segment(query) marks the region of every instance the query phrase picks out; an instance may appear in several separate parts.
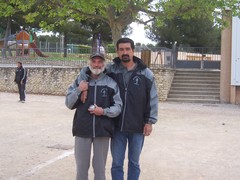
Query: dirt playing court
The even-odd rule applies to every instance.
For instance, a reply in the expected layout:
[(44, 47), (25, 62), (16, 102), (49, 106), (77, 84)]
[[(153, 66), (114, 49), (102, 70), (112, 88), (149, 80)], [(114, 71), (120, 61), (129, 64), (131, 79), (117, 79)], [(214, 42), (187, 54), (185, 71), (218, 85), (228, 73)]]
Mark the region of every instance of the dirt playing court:
[[(141, 158), (141, 180), (238, 180), (240, 177), (240, 155), (239, 151), (240, 147), (240, 106), (227, 104), (195, 104), (173, 103), (159, 103), (159, 122), (154, 126), (154, 130), (151, 136), (146, 138)], [(74, 146), (74, 139), (71, 133), (72, 120), (74, 111), (68, 110), (64, 104), (65, 97), (61, 96), (27, 95), (26, 103), (18, 103), (18, 94), (4, 93), (0, 91), (0, 179), (7, 180), (23, 179), (26, 180), (75, 180), (75, 166), (73, 146)], [(106, 168), (107, 180), (111, 180), (110, 174), (111, 160), (110, 151)], [(92, 169), (90, 169), (90, 180), (93, 179)]]

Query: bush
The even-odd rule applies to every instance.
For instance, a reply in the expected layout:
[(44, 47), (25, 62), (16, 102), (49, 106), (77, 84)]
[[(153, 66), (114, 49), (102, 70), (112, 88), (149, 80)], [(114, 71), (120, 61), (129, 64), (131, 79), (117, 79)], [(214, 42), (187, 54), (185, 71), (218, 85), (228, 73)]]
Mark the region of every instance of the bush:
[(115, 45), (111, 44), (108, 44), (106, 48), (106, 52), (109, 53), (115, 53)]

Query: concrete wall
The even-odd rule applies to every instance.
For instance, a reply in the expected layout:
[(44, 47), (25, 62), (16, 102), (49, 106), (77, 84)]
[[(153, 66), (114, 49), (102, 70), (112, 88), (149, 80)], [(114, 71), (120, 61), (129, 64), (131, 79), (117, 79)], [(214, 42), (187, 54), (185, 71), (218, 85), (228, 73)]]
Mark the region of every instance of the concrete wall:
[[(80, 68), (57, 68), (47, 67), (49, 68), (43, 67), (27, 67), (28, 74), (28, 78), (26, 88), (26, 93), (39, 94), (61, 95), (65, 95), (68, 87), (75, 79), (80, 72)], [(172, 80), (174, 76), (174, 70), (167, 68), (159, 68), (157, 69), (152, 69), (155, 76), (157, 86), (159, 95), (159, 101), (165, 101), (171, 85)], [(0, 91), (5, 92), (18, 92), (16, 84), (14, 83), (15, 71), (15, 67), (0, 67)]]
[(231, 94), (230, 99), (230, 103), (233, 104), (240, 104), (240, 86), (231, 86), (231, 91), (230, 92)]
[[(228, 26), (222, 30), (221, 35), (221, 63), (220, 82), (220, 101), (223, 103), (229, 103), (231, 98), (231, 52), (232, 36), (231, 34), (232, 30), (231, 15), (227, 16), (225, 16), (223, 17), (226, 22), (229, 22), (229, 26)], [(225, 12), (228, 13), (230, 12)]]
[(238, 87), (240, 86), (236, 87), (236, 97), (235, 104), (240, 104), (240, 87)]

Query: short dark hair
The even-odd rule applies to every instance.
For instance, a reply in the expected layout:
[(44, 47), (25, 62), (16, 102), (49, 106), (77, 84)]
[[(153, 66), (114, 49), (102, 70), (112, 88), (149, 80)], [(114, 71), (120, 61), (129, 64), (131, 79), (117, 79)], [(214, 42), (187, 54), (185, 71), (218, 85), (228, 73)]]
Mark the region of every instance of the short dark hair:
[(22, 67), (22, 62), (18, 61), (17, 63), (21, 65)]
[(120, 43), (130, 43), (131, 44), (131, 48), (134, 50), (135, 49), (134, 42), (132, 39), (128, 38), (121, 38), (117, 41), (116, 46), (117, 50)]

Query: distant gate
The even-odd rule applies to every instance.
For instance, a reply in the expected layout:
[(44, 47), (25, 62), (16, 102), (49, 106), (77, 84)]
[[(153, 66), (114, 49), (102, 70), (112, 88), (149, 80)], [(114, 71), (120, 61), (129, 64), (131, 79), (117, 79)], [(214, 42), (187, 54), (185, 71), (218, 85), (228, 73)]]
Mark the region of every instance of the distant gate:
[(152, 67), (159, 67), (161, 66), (177, 68), (206, 69), (220, 69), (221, 57), (220, 52), (220, 48), (215, 48), (203, 47), (205, 48), (187, 47), (175, 48), (171, 49), (163, 47), (160, 47), (156, 48), (151, 48), (151, 49), (135, 51), (135, 56), (137, 56), (145, 61), (145, 63)]
[(174, 62), (173, 66), (174, 66), (177, 68), (188, 68), (207, 69), (220, 69), (221, 57), (220, 52), (220, 48), (210, 48), (206, 47), (202, 48), (191, 47), (185, 48), (187, 47), (178, 48), (176, 56), (177, 56), (175, 61)]

